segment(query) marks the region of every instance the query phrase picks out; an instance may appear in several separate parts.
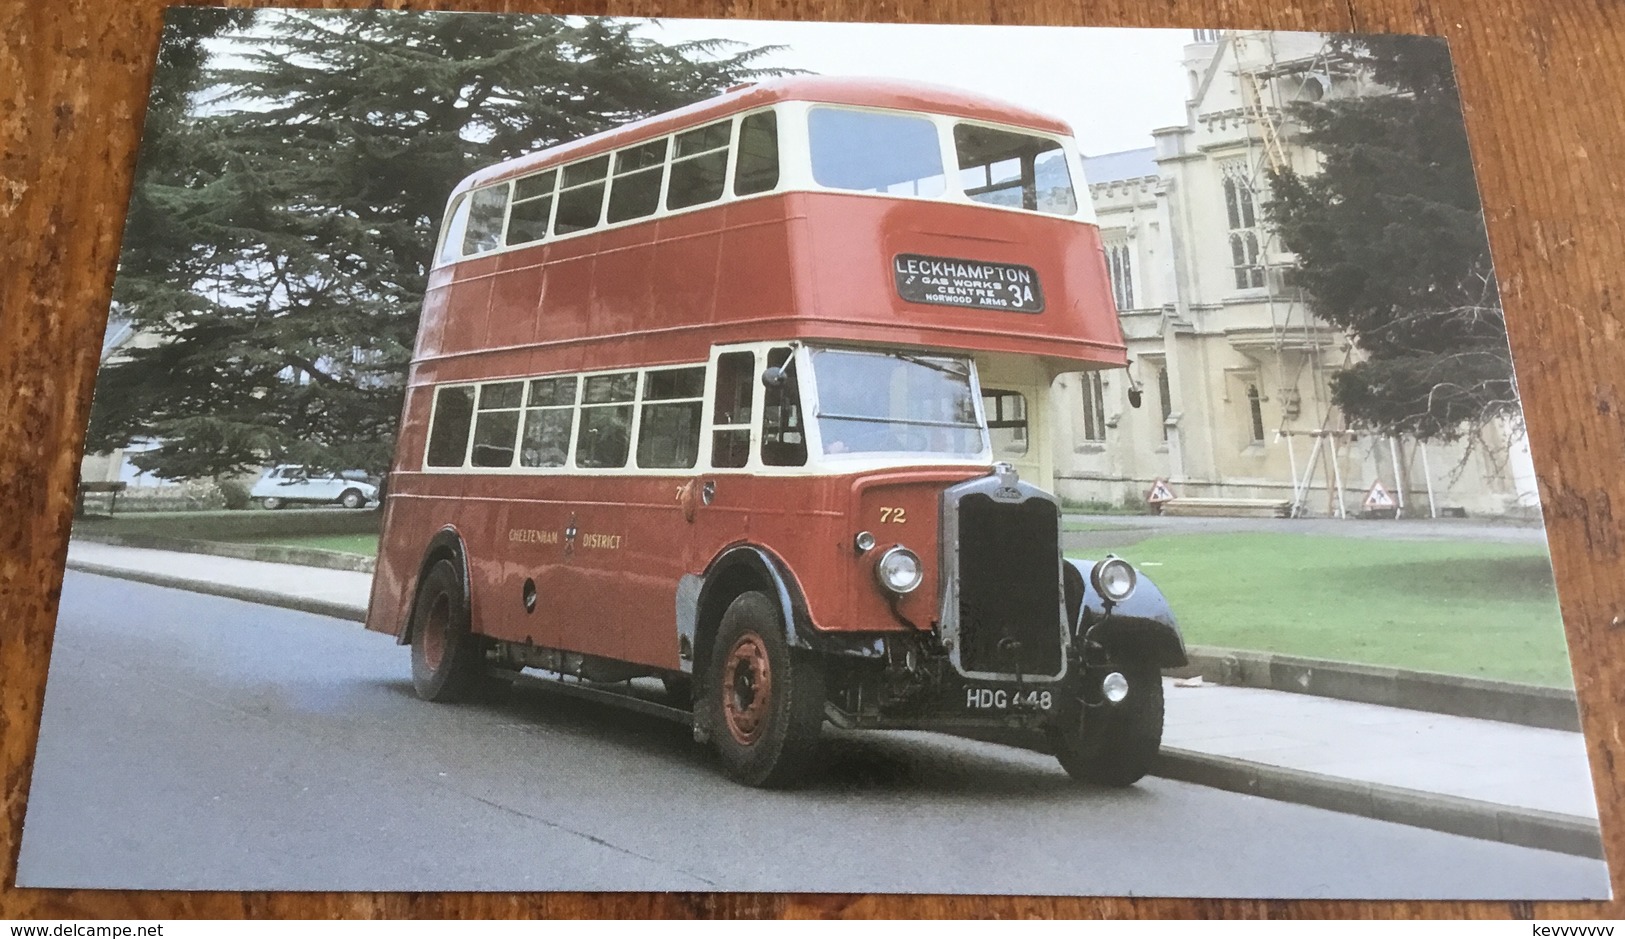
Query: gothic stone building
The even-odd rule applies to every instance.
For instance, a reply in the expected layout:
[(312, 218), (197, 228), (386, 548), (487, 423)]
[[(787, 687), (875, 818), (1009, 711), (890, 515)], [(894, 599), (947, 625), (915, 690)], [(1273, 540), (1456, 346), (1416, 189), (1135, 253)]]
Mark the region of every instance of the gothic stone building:
[[(1357, 514), (1375, 481), (1405, 503), (1407, 515), (1429, 512), (1429, 487), (1437, 510), (1482, 515), (1530, 514), (1535, 506), (1533, 473), (1521, 435), (1513, 426), (1489, 428), (1466, 447), (1350, 433), (1330, 398), (1329, 378), (1360, 355), (1342, 332), (1316, 319), (1283, 274), (1293, 261), (1264, 223), (1268, 167), (1286, 165), (1305, 175), (1316, 171), (1316, 155), (1298, 143), (1286, 109), (1291, 102), (1382, 91), (1332, 55), (1320, 34), (1198, 31), (1183, 56), (1190, 87), (1185, 124), (1151, 131), (1153, 146), (1084, 160), (1132, 364), (1128, 370), (1062, 376), (1047, 390), (1049, 426), (998, 438), (1008, 451), (1073, 501), (1141, 504), (1159, 478), (1178, 496), (1230, 500), (1297, 500), (1304, 515)], [(1141, 407), (1130, 406), (1130, 388), (1138, 388)]]

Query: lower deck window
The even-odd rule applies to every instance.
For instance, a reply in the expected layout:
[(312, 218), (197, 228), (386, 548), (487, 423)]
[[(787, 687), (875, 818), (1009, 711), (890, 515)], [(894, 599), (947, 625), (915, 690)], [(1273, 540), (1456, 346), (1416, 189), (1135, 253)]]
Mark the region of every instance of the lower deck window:
[(515, 454), (515, 443), (518, 433), (523, 386), (522, 382), (505, 382), (481, 386), (471, 457), (472, 466), (490, 468), (513, 466)]
[(577, 378), (572, 377), (537, 379), (529, 382), (523, 434), (521, 442), (520, 465), (526, 467), (554, 468), (565, 466), (568, 459), (574, 422), (577, 386)]
[(438, 388), (435, 398), (433, 417), (426, 460), (428, 466), (443, 467), (463, 466), (465, 460), (474, 409), (475, 386), (458, 386)]
[(584, 383), (576, 464), (585, 468), (620, 468), (626, 465), (629, 452), (637, 373), (626, 372), (586, 377)]
[(637, 454), (637, 466), (645, 468), (690, 468), (697, 464), (705, 371), (703, 366), (647, 372), (645, 376), (642, 411), (639, 423)]

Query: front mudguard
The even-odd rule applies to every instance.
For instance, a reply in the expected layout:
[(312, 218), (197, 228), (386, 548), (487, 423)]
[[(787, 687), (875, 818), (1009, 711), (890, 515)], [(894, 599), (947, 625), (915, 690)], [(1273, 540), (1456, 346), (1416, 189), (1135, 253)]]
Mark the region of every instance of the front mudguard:
[(1074, 650), (1082, 649), (1085, 638), (1105, 648), (1113, 658), (1146, 661), (1160, 668), (1180, 667), (1188, 664), (1184, 642), (1173, 613), (1165, 597), (1152, 581), (1137, 569), (1137, 587), (1125, 601), (1108, 605), (1092, 586), (1089, 573), (1095, 561), (1066, 559), (1064, 569), (1068, 619), (1071, 624)]

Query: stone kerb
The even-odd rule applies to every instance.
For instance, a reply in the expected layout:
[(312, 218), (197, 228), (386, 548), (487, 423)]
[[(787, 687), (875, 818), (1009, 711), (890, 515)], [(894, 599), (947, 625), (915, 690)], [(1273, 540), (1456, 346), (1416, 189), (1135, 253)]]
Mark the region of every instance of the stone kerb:
[(1199, 675), (1205, 680), (1221, 684), (1289, 692), (1438, 713), (1500, 721), (1534, 727), (1579, 732), (1580, 726), (1577, 700), (1573, 691), (1478, 678), (1337, 662), (1263, 652), (1192, 646), (1188, 651), (1190, 666), (1170, 672), (1180, 677)]

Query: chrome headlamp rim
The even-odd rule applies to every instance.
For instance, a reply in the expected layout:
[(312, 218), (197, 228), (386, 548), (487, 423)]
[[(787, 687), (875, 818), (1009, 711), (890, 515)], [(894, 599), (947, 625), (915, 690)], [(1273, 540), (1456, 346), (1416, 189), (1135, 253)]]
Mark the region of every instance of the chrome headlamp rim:
[[(924, 573), (923, 566), (917, 554), (911, 550), (901, 545), (895, 545), (881, 554), (875, 563), (874, 569), (877, 582), (884, 589), (899, 596), (907, 594), (918, 588), (923, 581)], [(906, 558), (913, 564), (913, 575), (909, 582), (902, 586), (891, 583), (886, 576), (887, 564), (894, 558)]]
[[(1133, 594), (1137, 584), (1137, 573), (1131, 564), (1115, 556), (1110, 555), (1093, 566), (1090, 573), (1090, 582), (1097, 595), (1104, 599), (1115, 603), (1125, 600)], [(1117, 578), (1107, 577), (1111, 572), (1121, 571), (1126, 576), (1127, 588), (1115, 591), (1108, 589), (1108, 584), (1118, 582)]]

